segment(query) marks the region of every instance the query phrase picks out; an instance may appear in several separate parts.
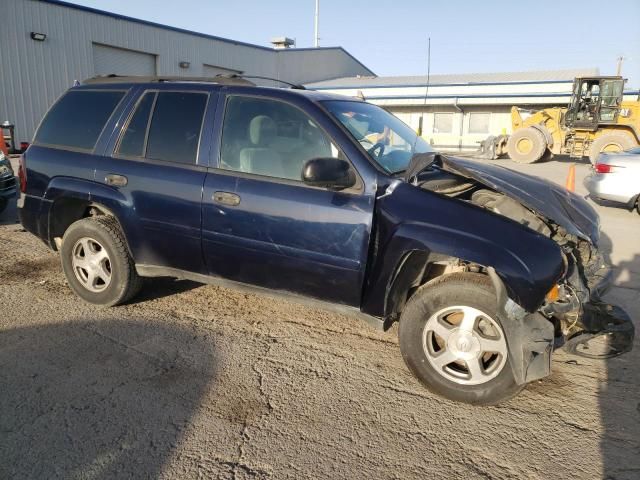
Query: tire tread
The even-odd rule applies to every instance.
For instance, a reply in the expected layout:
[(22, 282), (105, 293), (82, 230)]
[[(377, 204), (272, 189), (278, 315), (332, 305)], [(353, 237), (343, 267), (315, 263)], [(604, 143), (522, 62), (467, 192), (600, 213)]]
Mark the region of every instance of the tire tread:
[(143, 278), (138, 275), (135, 268), (135, 264), (129, 252), (128, 245), (124, 234), (119, 223), (115, 217), (108, 215), (101, 215), (92, 218), (98, 223), (112, 236), (118, 250), (117, 253), (126, 259), (128, 270), (128, 277), (127, 288), (120, 303), (126, 303), (138, 294), (143, 285)]

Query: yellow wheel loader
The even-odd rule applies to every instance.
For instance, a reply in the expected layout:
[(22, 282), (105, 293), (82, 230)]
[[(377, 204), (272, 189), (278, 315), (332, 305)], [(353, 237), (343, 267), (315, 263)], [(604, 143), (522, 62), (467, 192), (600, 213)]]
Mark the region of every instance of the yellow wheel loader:
[[(485, 157), (497, 158), (506, 153), (513, 160), (519, 163), (532, 163), (560, 154), (578, 158), (588, 156), (593, 164), (601, 152), (615, 152), (628, 149), (640, 144), (640, 99), (633, 101), (623, 101), (624, 78), (616, 76), (601, 77), (584, 77), (575, 79), (571, 101), (567, 108), (555, 107), (533, 112), (522, 110), (515, 106), (511, 108), (512, 134), (508, 136), (491, 137), (484, 142), (481, 149)], [(523, 112), (530, 113), (523, 118)]]

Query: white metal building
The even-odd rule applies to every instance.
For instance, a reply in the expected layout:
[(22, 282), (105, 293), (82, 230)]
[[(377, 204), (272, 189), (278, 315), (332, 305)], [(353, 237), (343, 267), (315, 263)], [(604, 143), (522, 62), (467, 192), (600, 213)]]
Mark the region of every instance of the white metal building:
[(29, 141), (43, 115), (56, 98), (77, 80), (113, 73), (126, 75), (211, 76), (221, 73), (241, 73), (272, 77), (296, 83), (304, 83), (345, 76), (374, 75), (370, 70), (341, 47), (304, 49), (276, 49), (185, 30), (54, 0), (0, 0), (0, 121), (8, 120), (16, 125), (17, 141)]
[[(572, 91), (574, 77), (599, 75), (598, 69), (579, 69), (574, 70), (450, 75), (430, 75), (428, 90), (426, 76), (383, 77), (361, 76), (335, 79), (307, 84), (307, 88), (353, 96), (364, 96), (366, 100), (385, 107), (411, 126), (417, 131), (422, 121), (422, 136), (439, 149), (446, 150), (469, 150), (478, 148), (479, 142), (491, 135), (511, 132), (510, 110), (513, 105), (534, 111), (547, 107), (568, 105)], [(636, 99), (639, 92), (625, 91), (625, 99)]]

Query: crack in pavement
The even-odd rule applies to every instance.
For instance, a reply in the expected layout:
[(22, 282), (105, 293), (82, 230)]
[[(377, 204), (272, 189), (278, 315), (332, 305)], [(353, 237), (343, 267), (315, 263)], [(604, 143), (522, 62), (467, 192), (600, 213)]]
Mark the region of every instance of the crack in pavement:
[[(272, 404), (269, 396), (266, 392), (264, 386), (264, 379), (265, 375), (258, 367), (258, 363), (262, 361), (265, 357), (268, 358), (274, 343), (270, 342), (262, 355), (257, 357), (255, 361), (251, 365), (251, 369), (257, 376), (259, 391), (261, 396), (265, 401), (265, 405), (267, 408), (267, 412), (262, 414), (255, 422), (255, 427), (273, 412), (274, 408)], [(250, 412), (246, 411), (243, 426), (240, 436), (240, 441), (238, 445), (238, 459), (232, 471), (234, 480), (237, 479), (238, 468), (244, 469), (251, 468), (243, 461), (246, 455), (245, 446), (251, 439), (249, 435), (249, 428), (252, 426), (249, 420)], [(267, 476), (271, 476), (268, 473), (263, 471)]]

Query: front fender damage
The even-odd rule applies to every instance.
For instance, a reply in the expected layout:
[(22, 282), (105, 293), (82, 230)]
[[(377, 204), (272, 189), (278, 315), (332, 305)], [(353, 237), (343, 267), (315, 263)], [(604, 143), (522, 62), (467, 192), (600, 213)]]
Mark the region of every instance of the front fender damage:
[(539, 312), (529, 313), (509, 298), (503, 282), (492, 267), (488, 267), (487, 270), (496, 291), (498, 317), (505, 333), (508, 351), (511, 359), (511, 366), (516, 383), (520, 385), (549, 376), (551, 372), (551, 360), (554, 344), (554, 325)]
[[(487, 271), (496, 291), (498, 317), (505, 333), (514, 378), (518, 384), (523, 384), (549, 376), (551, 372), (551, 360), (553, 351), (558, 343), (553, 323), (539, 312), (529, 313), (509, 298), (504, 284), (493, 267), (488, 267)], [(584, 304), (581, 322), (586, 330), (563, 343), (562, 347), (567, 353), (593, 359), (608, 359), (632, 350), (635, 333), (633, 322), (625, 311), (618, 307), (598, 301), (592, 301)]]

